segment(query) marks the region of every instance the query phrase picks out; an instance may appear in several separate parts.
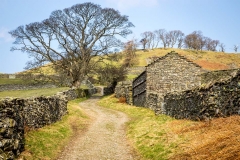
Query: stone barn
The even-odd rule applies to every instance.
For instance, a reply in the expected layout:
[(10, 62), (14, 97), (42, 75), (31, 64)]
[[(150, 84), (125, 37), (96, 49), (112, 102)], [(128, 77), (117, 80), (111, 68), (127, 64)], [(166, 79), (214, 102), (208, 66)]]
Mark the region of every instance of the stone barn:
[(178, 91), (183, 91), (191, 89), (201, 85), (201, 79), (200, 75), (203, 71), (201, 67), (198, 65), (175, 52), (172, 51), (164, 56), (158, 58), (147, 66), (145, 71), (141, 73), (138, 77), (134, 79), (133, 84), (133, 105), (147, 107), (154, 110), (158, 113), (164, 113), (163, 106), (163, 96), (168, 93)]

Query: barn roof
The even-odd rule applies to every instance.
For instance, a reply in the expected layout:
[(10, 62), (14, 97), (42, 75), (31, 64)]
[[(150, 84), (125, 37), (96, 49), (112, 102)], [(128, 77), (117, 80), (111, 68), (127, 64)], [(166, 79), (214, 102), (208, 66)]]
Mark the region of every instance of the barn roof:
[(191, 64), (193, 64), (193, 65), (202, 69), (202, 67), (192, 61), (181, 55), (174, 51), (172, 51), (168, 53), (164, 56), (156, 58), (153, 62), (147, 65), (146, 67), (150, 66), (155, 63), (160, 61), (161, 60), (162, 60), (169, 56), (170, 55), (175, 55), (181, 58), (182, 59), (183, 59)]

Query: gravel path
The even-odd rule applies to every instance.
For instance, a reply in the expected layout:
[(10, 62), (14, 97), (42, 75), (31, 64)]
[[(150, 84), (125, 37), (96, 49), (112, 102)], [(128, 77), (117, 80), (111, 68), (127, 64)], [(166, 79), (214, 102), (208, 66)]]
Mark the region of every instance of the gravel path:
[(128, 120), (127, 116), (124, 113), (104, 108), (100, 107), (95, 103), (100, 99), (97, 97), (93, 97), (88, 100), (81, 103), (80, 104), (81, 109), (92, 119), (92, 123), (89, 126), (88, 130), (84, 134), (76, 136), (69, 144), (58, 158), (60, 160), (126, 160), (137, 159), (132, 148), (128, 144), (125, 134), (124, 125)]

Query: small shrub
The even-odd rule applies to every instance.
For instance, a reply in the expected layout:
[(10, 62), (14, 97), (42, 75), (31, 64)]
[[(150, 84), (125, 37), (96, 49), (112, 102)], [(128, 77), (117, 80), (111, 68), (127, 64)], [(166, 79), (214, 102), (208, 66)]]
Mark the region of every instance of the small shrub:
[(126, 98), (124, 97), (120, 97), (119, 99), (119, 103), (126, 103)]
[(25, 125), (24, 126), (24, 132), (25, 134), (29, 132), (30, 130), (31, 132), (31, 128), (29, 126)]

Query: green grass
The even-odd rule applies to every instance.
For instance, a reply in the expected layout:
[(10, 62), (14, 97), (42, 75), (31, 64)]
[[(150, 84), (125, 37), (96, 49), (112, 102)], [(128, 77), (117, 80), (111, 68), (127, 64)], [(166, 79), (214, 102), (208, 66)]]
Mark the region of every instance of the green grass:
[(4, 78), (0, 78), (0, 85), (7, 84), (26, 84), (33, 83), (31, 81), (27, 81), (22, 79), (12, 79)]
[(178, 143), (177, 141), (169, 141), (168, 136), (169, 131), (167, 126), (173, 119), (165, 115), (155, 116), (154, 112), (146, 108), (136, 107), (121, 103), (119, 103), (117, 98), (112, 97), (106, 97), (101, 99), (99, 103), (101, 106), (117, 110), (124, 112), (129, 116), (131, 120), (127, 123), (127, 134), (137, 152), (141, 155), (143, 159), (159, 160), (163, 159), (167, 159), (175, 150)]
[(62, 120), (53, 124), (44, 127), (37, 130), (31, 131), (25, 134), (25, 151), (19, 157), (23, 157), (28, 160), (45, 159), (56, 159), (58, 155), (63, 148), (69, 141), (71, 137), (72, 135), (73, 137), (73, 127), (75, 130), (77, 129), (79, 133), (84, 131), (86, 127), (89, 120), (89, 118), (79, 109), (78, 105), (78, 103), (86, 99), (75, 99), (77, 100), (70, 101), (68, 104), (68, 114), (64, 116)]
[(67, 87), (62, 87), (60, 88), (47, 88), (41, 89), (25, 90), (9, 91), (4, 91), (0, 92), (0, 98), (9, 97), (14, 97), (23, 98), (37, 96), (48, 96), (56, 94), (56, 93), (62, 91), (70, 89)]
[(128, 74), (126, 79), (128, 80), (132, 80), (136, 78), (138, 75)]

